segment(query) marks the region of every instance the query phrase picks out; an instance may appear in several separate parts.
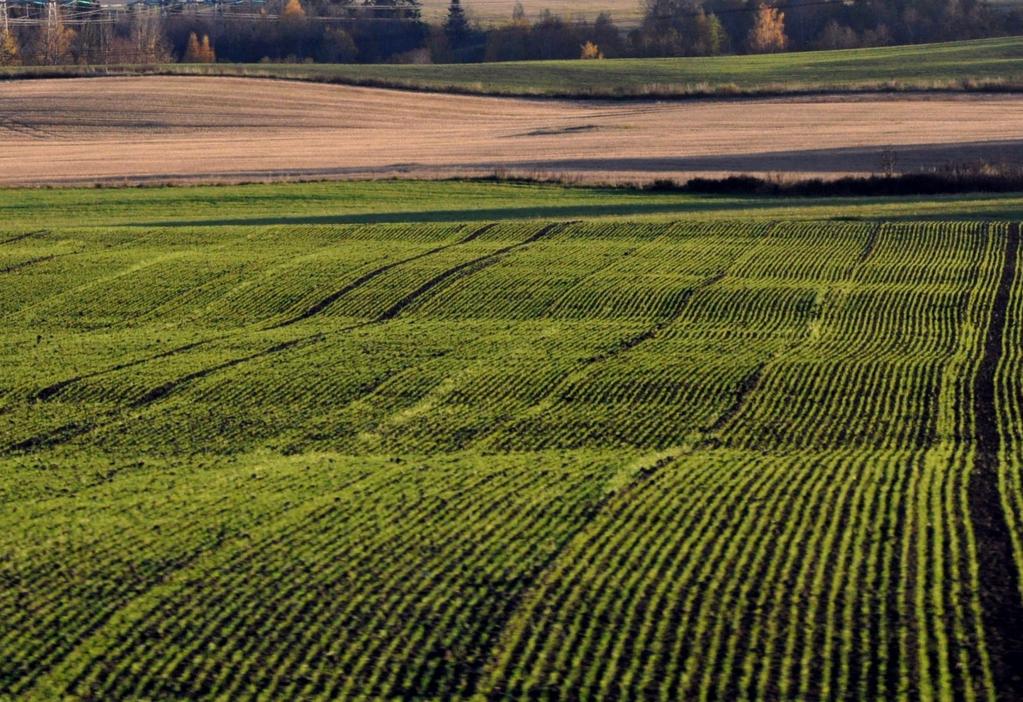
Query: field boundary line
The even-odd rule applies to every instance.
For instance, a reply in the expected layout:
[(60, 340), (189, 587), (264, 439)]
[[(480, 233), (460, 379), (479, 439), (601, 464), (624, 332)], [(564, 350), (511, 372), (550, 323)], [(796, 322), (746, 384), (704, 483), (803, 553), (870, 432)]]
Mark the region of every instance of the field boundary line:
[(0, 72), (0, 83), (60, 79), (138, 78), (143, 77), (226, 78), (246, 80), (318, 84), (398, 92), (545, 102), (569, 101), (627, 103), (765, 100), (769, 99), (841, 96), (864, 96), (893, 94), (906, 97), (954, 95), (998, 95), (1023, 93), (1023, 84), (981, 77), (968, 85), (962, 80), (953, 78), (933, 80), (907, 79), (894, 86), (890, 80), (872, 78), (850, 83), (801, 83), (791, 87), (779, 82), (757, 83), (736, 88), (734, 84), (722, 83), (701, 87), (692, 82), (667, 84), (661, 89), (652, 89), (647, 85), (623, 85), (618, 89), (606, 90), (526, 89), (499, 86), (488, 88), (469, 83), (437, 82), (418, 83), (403, 77), (385, 78), (293, 72), (274, 72), (253, 64), (220, 64), (209, 70), (168, 64), (159, 66), (104, 67), (100, 66), (62, 67), (30, 72)]
[(974, 380), (975, 443), (974, 464), (968, 480), (968, 512), (976, 540), (979, 593), (985, 638), (995, 684), (996, 699), (1023, 700), (1023, 597), (1020, 590), (1020, 575), (1015, 559), (1013, 540), (1002, 496), (999, 476), (1002, 448), (997, 408), (997, 380), (1012, 289), (1017, 274), (1020, 243), (1020, 224), (1010, 224), (1006, 239), (1005, 258), (986, 335), (984, 356)]

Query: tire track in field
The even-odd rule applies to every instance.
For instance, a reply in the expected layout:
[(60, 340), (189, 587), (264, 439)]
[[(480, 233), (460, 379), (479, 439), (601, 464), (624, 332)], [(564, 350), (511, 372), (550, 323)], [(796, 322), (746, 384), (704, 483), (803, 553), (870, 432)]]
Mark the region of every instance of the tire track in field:
[(592, 365), (607, 361), (619, 355), (626, 353), (647, 342), (655, 339), (669, 327), (677, 321), (685, 310), (691, 298), (698, 292), (719, 282), (725, 278), (726, 273), (721, 271), (698, 282), (693, 286), (682, 291), (675, 303), (675, 312), (659, 321), (651, 327), (629, 338), (623, 340), (614, 346), (584, 361), (581, 371)]
[(732, 404), (725, 409), (717, 418), (714, 423), (704, 430), (709, 436), (701, 442), (703, 447), (713, 447), (718, 441), (717, 436), (741, 411), (745, 405), (748, 397), (758, 388), (767, 364), (774, 358), (757, 363), (753, 368), (740, 382), (735, 390), (735, 394)]
[[(528, 238), (453, 267), (435, 276), (404, 297), (373, 319), (341, 329), (340, 334), (388, 322), (409, 306), (421, 300), (447, 281), (476, 273), (498, 262), (506, 255), (546, 237), (560, 228), (573, 223), (550, 223)], [(139, 410), (147, 408), (193, 382), (252, 361), (257, 361), (306, 344), (318, 343), (328, 337), (323, 331), (312, 335), (277, 344), (260, 352), (220, 363), (176, 378), (150, 390), (127, 406), (127, 410)], [(23, 453), (55, 447), (89, 432), (111, 424), (121, 417), (120, 410), (113, 411), (93, 422), (73, 422), (6, 446), (0, 453)], [(42, 389), (46, 397), (51, 397), (78, 380), (72, 379)], [(497, 223), (479, 229), (461, 242), (469, 241), (483, 234)], [(179, 353), (181, 348), (161, 354), (165, 357)], [(125, 365), (128, 367), (146, 362), (145, 360)], [(192, 348), (209, 342), (196, 342)]]
[(119, 364), (89, 373), (76, 376), (59, 381), (43, 388), (34, 393), (30, 398), (35, 401), (48, 401), (67, 388), (81, 381), (98, 377), (166, 358), (189, 351), (204, 345), (228, 338), (232, 335), (225, 335), (194, 342), (147, 357), (124, 363)]
[(862, 251), (857, 261), (860, 265), (867, 263), (872, 257), (877, 247), (878, 239), (883, 227), (883, 223), (878, 222), (871, 230), (865, 243)]
[[(140, 398), (127, 405), (126, 409), (132, 410), (142, 409), (166, 397), (185, 385), (213, 374), (236, 366), (310, 343), (315, 343), (325, 338), (325, 334), (319, 333), (313, 335), (280, 343), (256, 353), (234, 359), (196, 371), (167, 382), (150, 390)], [(109, 425), (120, 417), (120, 410), (114, 410), (92, 422), (73, 422), (28, 438), (7, 446), (2, 453), (25, 453), (57, 446), (96, 429)], [(179, 351), (172, 351), (163, 355), (172, 355)], [(207, 342), (198, 342), (192, 346), (197, 346)]]
[[(729, 269), (734, 268), (744, 256), (740, 256), (727, 264), (726, 269), (717, 272), (680, 291), (679, 296), (675, 303), (673, 312), (657, 322), (651, 327), (621, 341), (586, 359), (566, 372), (524, 413), (511, 418), (500, 427), (488, 433), (485, 438), (490, 442), (526, 417), (535, 416), (555, 402), (554, 398), (561, 389), (576, 379), (584, 377), (593, 366), (603, 363), (628, 352), (645, 343), (656, 339), (660, 334), (678, 321), (687, 308), (690, 301), (696, 293), (725, 279)], [(760, 236), (769, 237), (777, 226), (778, 222), (770, 222)], [(751, 250), (745, 256), (753, 255)]]
[[(134, 361), (115, 365), (104, 369), (59, 381), (37, 391), (31, 398), (38, 401), (47, 401), (69, 387), (81, 381), (98, 377), (166, 358), (195, 349), (202, 346), (238, 336), (247, 330), (243, 330), (184, 345), (179, 347)], [(273, 330), (289, 326), (313, 316), (338, 300), (391, 269), (477, 238), (498, 224), (494, 223), (480, 228), (467, 237), (455, 243), (436, 248), (428, 252), (388, 264), (364, 275), (318, 303), (301, 315), (267, 328)], [(29, 234), (19, 238), (24, 238), (33, 234)]]
[[(212, 539), (195, 543), (179, 555), (167, 558), (159, 569), (140, 572), (141, 580), (130, 582), (125, 578), (114, 593), (114, 600), (108, 603), (87, 626), (76, 630), (59, 644), (60, 648), (52, 647), (46, 658), (36, 656), (28, 676), (17, 681), (18, 691), (31, 693), (40, 680), (51, 676), (77, 654), (88, 648), (88, 642), (103, 633), (104, 629), (128, 611), (132, 603), (152, 601), (162, 587), (173, 586), (175, 580), (191, 569), (203, 558), (215, 557), (233, 542), (246, 539), (249, 532), (263, 528), (269, 523), (287, 523), (289, 516), (304, 509), (303, 505), (285, 504), (260, 514), (247, 523), (228, 527), (222, 523)], [(334, 489), (343, 491), (365, 480), (367, 473), (357, 473), (343, 481)], [(72, 678), (65, 689), (74, 689), (82, 680), (84, 672)], [(282, 530), (278, 533), (291, 534), (308, 524), (301, 521), (291, 531)], [(172, 535), (188, 534), (188, 526)], [(196, 514), (185, 514), (194, 520)], [(97, 557), (103, 556), (105, 552), (100, 552)]]
[(64, 254), (60, 255), (54, 254), (30, 259), (1, 268), (0, 269), (0, 274), (8, 274), (13, 273), (28, 267), (53, 260), (61, 256), (68, 256), (73, 254)]
[(303, 312), (296, 316), (274, 325), (269, 329), (277, 329), (286, 327), (308, 319), (322, 312), (339, 300), (384, 274), (397, 267), (414, 262), (455, 247), (474, 241), (487, 232), (497, 226), (497, 222), (488, 224), (476, 229), (469, 235), (458, 241), (437, 247), (417, 255), (390, 263), (375, 269), (367, 273), (320, 300)]
[(4, 240), (0, 240), (0, 245), (5, 245), (15, 243), (36, 236), (44, 236), (50, 233), (48, 230), (39, 230), (15, 236)]
[[(883, 225), (879, 224), (870, 230), (862, 250), (847, 270), (833, 280), (826, 281), (811, 309), (804, 334), (793, 339), (751, 368), (736, 387), (732, 404), (723, 410), (715, 422), (701, 431), (705, 435), (695, 446), (704, 450), (726, 446), (725, 432), (747, 406), (750, 397), (760, 388), (765, 372), (776, 362), (812, 341), (812, 327), (824, 319), (827, 305), (827, 291), (854, 278), (861, 267), (873, 254)], [(741, 659), (729, 661), (732, 665), (730, 674), (720, 668), (724, 662), (719, 658), (711, 663), (717, 671), (714, 675), (725, 678), (719, 689), (724, 691), (721, 699), (742, 699), (749, 691), (741, 690), (742, 665), (737, 664)], [(822, 603), (813, 614), (813, 625), (806, 627), (820, 635), (832, 630), (828, 625), (828, 606)], [(792, 667), (793, 677), (798, 679), (807, 642), (801, 638), (794, 650)], [(823, 663), (818, 657), (813, 658), (811, 679), (820, 685), (824, 675)], [(758, 661), (753, 664), (757, 671), (768, 665), (775, 668), (769, 688), (778, 684), (776, 674), (781, 672), (777, 661)], [(823, 580), (826, 584), (834, 582), (837, 563), (832, 559), (822, 563), (826, 574)], [(756, 573), (744, 576), (764, 580), (770, 565), (770, 558), (762, 562)], [(744, 613), (744, 625), (753, 630), (753, 621), (763, 615), (758, 611)], [(851, 500), (844, 500), (839, 519), (848, 524), (851, 508)], [(812, 507), (811, 523), (819, 522), (822, 510), (826, 508), (821, 502)], [(818, 699), (824, 694), (821, 690), (811, 690), (808, 699)], [(722, 582), (733, 582), (737, 576), (730, 569)], [(801, 615), (809, 621), (809, 610), (804, 610)], [(803, 595), (809, 600), (813, 593), (809, 592)], [(820, 594), (827, 597), (826, 591)]]
[(415, 290), (397, 301), (374, 320), (377, 323), (388, 321), (396, 317), (407, 308), (433, 293), (435, 289), (452, 280), (469, 276), (497, 263), (506, 255), (547, 237), (559, 229), (577, 223), (575, 222), (548, 224), (531, 236), (519, 242), (501, 248), (483, 256), (464, 262), (444, 271), (424, 283)]
[[(503, 256), (547, 236), (562, 224), (550, 224), (529, 238), (450, 268), (435, 276), (401, 299), (375, 318), (341, 329), (338, 333), (346, 333), (387, 322), (392, 319), (404, 309), (432, 292), (435, 288), (451, 278), (472, 274), (497, 262)], [(130, 405), (129, 409), (141, 409), (158, 401), (174, 392), (182, 386), (224, 370), (280, 353), (301, 345), (317, 343), (325, 339), (327, 335), (321, 331), (315, 334), (275, 345), (258, 353), (224, 362), (180, 377), (151, 390)], [(483, 234), (481, 230), (462, 241), (469, 240)]]
[(24, 121), (9, 117), (5, 117), (0, 120), (0, 129), (4, 129), (16, 135), (26, 137), (35, 140), (43, 140), (64, 139), (61, 135), (55, 132), (48, 131)]
[(511, 649), (507, 659), (523, 665), (531, 637), (518, 635), (514, 623), (521, 620), (527, 627), (548, 629), (551, 623), (549, 618), (539, 618), (537, 611), (546, 597), (556, 593), (556, 601), (550, 606), (553, 612), (564, 611), (565, 601), (572, 591), (569, 587), (554, 588), (553, 584), (559, 576), (555, 568), (559, 560), (574, 549), (579, 551), (581, 544), (607, 539), (617, 521), (612, 518), (603, 519), (617, 502), (626, 503), (628, 499), (667, 467), (685, 457), (687, 450), (668, 450), (635, 460), (632, 467), (618, 470), (630, 470), (628, 481), (614, 489), (610, 489), (609, 482), (615, 479), (612, 475), (605, 484), (604, 495), (581, 514), (577, 527), (540, 565), (530, 587), (526, 588), (513, 598), (500, 633), (491, 647), (488, 664), (472, 678), (472, 685), (467, 687), (467, 697), (476, 695), (491, 702), (499, 702), (506, 699), (530, 697), (518, 686), (509, 690), (507, 683), (507, 669), (498, 673), (497, 656), (502, 649)]
[(254, 354), (229, 360), (222, 363), (207, 367), (172, 380), (152, 389), (129, 405), (129, 409), (139, 409), (152, 404), (175, 392), (177, 389), (194, 381), (199, 380), (222, 370), (226, 370), (247, 362), (252, 361), (305, 345), (306, 343), (313, 344), (325, 338), (325, 334), (318, 333), (313, 335), (277, 344)]
[(66, 253), (52, 254), (29, 259), (0, 269), (0, 274), (10, 274), (31, 266), (40, 264), (59, 259), (78, 255), (84, 253), (83, 249), (76, 251), (71, 251)]
[(1012, 286), (1017, 274), (1020, 243), (1020, 225), (1012, 224), (1008, 232), (1004, 264), (985, 341), (984, 357), (974, 381), (974, 408), (976, 428), (976, 449), (973, 469), (968, 480), (969, 513), (977, 543), (979, 594), (986, 642), (998, 700), (1023, 700), (1023, 601), (1020, 590), (1020, 576), (1014, 555), (1013, 540), (1001, 495), (999, 476), (1001, 444), (997, 410), (997, 377)]

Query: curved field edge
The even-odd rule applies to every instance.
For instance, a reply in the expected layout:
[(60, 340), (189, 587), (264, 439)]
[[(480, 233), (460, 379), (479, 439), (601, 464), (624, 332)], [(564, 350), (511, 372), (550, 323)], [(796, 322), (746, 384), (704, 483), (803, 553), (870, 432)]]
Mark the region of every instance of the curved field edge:
[(262, 64), (79, 66), (0, 68), (0, 79), (142, 75), (207, 75), (281, 79), (481, 95), (566, 98), (642, 98), (759, 97), (832, 93), (899, 92), (1015, 92), (1023, 91), (1023, 38), (1013, 37), (936, 44), (767, 55), (669, 59), (621, 59), (595, 62), (577, 61), (550, 61), (418, 66), (382, 65), (284, 65)]

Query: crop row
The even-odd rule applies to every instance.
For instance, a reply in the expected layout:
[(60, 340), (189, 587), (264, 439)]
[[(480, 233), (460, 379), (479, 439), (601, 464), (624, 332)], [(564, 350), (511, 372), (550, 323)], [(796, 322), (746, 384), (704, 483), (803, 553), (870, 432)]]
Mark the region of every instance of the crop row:
[[(501, 256), (482, 270), (445, 278), (441, 290), (432, 290), (428, 282), (503, 245), (506, 234), (495, 229), (466, 244), (442, 244), (465, 234), (464, 229), (434, 241), (449, 248), (408, 265), (399, 265), (304, 322), (276, 329), (204, 330), (198, 317), (191, 335), (169, 330), (170, 344), (141, 346), (141, 332), (95, 332), (96, 347), (138, 348), (125, 362), (115, 363), (116, 349), (83, 354), (92, 367), (72, 369), (37, 352), (29, 365), (11, 357), (13, 392), (37, 396), (31, 410), (6, 412), (13, 447), (40, 437), (41, 445), (70, 425), (76, 441), (177, 451), (200, 445), (223, 452), (268, 443), (352, 450), (452, 450), (474, 444), (519, 450), (605, 446), (666, 447), (713, 429), (736, 446), (826, 446), (925, 447), (935, 437), (938, 388), (962, 335), (985, 322), (963, 312), (977, 287), (977, 270), (991, 263), (997, 248), (979, 225), (797, 225), (737, 229), (724, 225), (667, 227), (634, 243), (611, 225), (583, 225)], [(394, 320), (371, 321), (417, 290), (424, 290)], [(607, 277), (623, 280), (609, 300), (599, 293)], [(379, 264), (371, 263), (342, 275), (342, 287)], [(50, 415), (50, 429), (32, 433)], [(348, 304), (339, 323), (329, 321)]]

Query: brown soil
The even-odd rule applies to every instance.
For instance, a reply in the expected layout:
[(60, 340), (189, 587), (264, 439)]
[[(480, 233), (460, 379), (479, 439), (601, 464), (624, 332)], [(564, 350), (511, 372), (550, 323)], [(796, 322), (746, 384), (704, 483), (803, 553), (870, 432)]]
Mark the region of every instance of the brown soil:
[(179, 77), (137, 77), (0, 83), (0, 185), (21, 185), (389, 177), (445, 177), (494, 173), (559, 175), (590, 181), (647, 181), (657, 178), (736, 173), (834, 176), (877, 172), (886, 146), (895, 147), (900, 170), (914, 170), (953, 161), (1020, 162), (1023, 158), (1023, 96), (842, 97), (630, 103), (553, 101), (456, 96), (237, 78)]

